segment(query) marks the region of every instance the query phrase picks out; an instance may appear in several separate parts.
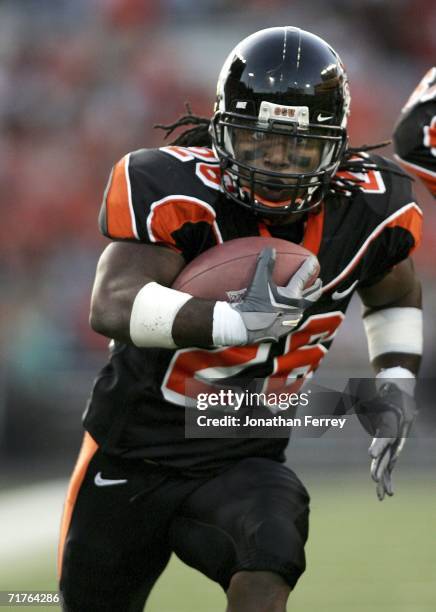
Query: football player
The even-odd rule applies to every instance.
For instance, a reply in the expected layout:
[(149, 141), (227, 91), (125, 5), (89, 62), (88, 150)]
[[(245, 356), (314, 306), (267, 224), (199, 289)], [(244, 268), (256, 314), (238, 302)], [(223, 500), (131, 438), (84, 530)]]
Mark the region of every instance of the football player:
[[(365, 401), (366, 417), (373, 432), (372, 471), (380, 498), (392, 493), (391, 472), (414, 418), (413, 387), (422, 349), (420, 286), (409, 255), (420, 241), (421, 213), (413, 199), (410, 179), (390, 160), (348, 146), (346, 126), (350, 100), (346, 73), (336, 52), (320, 37), (293, 27), (276, 27), (257, 32), (242, 41), (228, 56), (219, 76), (216, 107), (212, 120), (188, 115), (172, 126), (191, 125), (172, 145), (129, 153), (112, 168), (100, 215), (100, 229), (111, 241), (98, 262), (91, 307), (92, 328), (112, 340), (109, 360), (96, 379), (84, 417), (85, 437), (67, 496), (59, 550), (60, 581), (64, 610), (71, 612), (140, 611), (173, 551), (185, 562), (221, 585), (227, 595), (229, 612), (285, 612), (287, 598), (305, 568), (304, 546), (308, 533), (309, 496), (295, 473), (283, 464), (287, 439), (246, 437), (205, 439), (185, 437), (185, 410), (190, 382), (200, 370), (204, 382), (218, 370), (224, 381), (262, 379), (265, 386), (315, 371), (330, 346), (354, 291), (358, 291), (364, 305), (364, 320), (371, 360), (376, 373), (377, 395)], [(320, 262), (322, 281), (305, 290), (317, 259), (308, 260), (283, 288), (272, 282), (274, 251), (266, 249), (261, 254), (250, 286), (240, 303), (206, 301), (170, 288), (185, 265), (211, 246), (236, 238), (261, 235), (278, 237), (307, 247)]]
[(436, 197), (436, 67), (432, 67), (425, 75), (412, 94), (403, 108), (394, 130), (393, 141), (396, 152), (396, 157), (406, 170), (417, 176), (422, 180), (434, 197)]

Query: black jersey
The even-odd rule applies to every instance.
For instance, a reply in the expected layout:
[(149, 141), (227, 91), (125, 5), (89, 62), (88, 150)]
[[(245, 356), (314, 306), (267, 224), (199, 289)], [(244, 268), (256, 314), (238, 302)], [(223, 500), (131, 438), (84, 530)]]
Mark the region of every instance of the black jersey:
[(436, 66), (427, 72), (410, 97), (403, 109), (394, 130), (393, 139), (398, 161), (410, 172), (421, 178), (435, 198), (436, 196)]
[(409, 179), (388, 171), (396, 165), (376, 155), (369, 160), (388, 170), (372, 170), (367, 173), (345, 173), (343, 177), (359, 181), (360, 190), (344, 203), (333, 202), (321, 206), (316, 213), (308, 215), (304, 223), (277, 226), (269, 225), (225, 197), (220, 186), (220, 166), (212, 151), (206, 148), (169, 146), (158, 149), (136, 151), (124, 157), (114, 168), (109, 181), (100, 215), (100, 229), (108, 238), (164, 245), (181, 253), (188, 262), (213, 245), (239, 237), (269, 235), (300, 243), (318, 256), (324, 288), (322, 297), (308, 310), (297, 328), (279, 342), (208, 350), (196, 348), (173, 350), (153, 348), (138, 348), (130, 344), (114, 343), (109, 361), (96, 380), (84, 419), (85, 428), (107, 452), (132, 457), (141, 457), (189, 470), (219, 469), (228, 462), (247, 456), (261, 456), (281, 459), (287, 441), (282, 439), (185, 439), (184, 408), (188, 394), (186, 380), (196, 380), (195, 392), (208, 390), (208, 379), (263, 379), (263, 392), (273, 392), (281, 388), (292, 389), (292, 381), (314, 372), (324, 358), (343, 319), (346, 308), (357, 287), (374, 283), (411, 252), (420, 241), (421, 211), (412, 198)]

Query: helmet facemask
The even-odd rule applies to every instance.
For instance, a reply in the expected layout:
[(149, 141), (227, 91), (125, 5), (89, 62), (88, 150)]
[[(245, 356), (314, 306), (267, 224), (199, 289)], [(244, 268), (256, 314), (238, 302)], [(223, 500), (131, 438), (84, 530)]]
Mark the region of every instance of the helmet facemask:
[(212, 121), (212, 136), (215, 149), (223, 168), (223, 188), (227, 195), (240, 204), (265, 215), (286, 215), (305, 212), (318, 206), (326, 194), (331, 177), (336, 171), (346, 146), (346, 132), (344, 127), (309, 123), (309, 107), (284, 106), (262, 101), (258, 117), (236, 112), (217, 111)]

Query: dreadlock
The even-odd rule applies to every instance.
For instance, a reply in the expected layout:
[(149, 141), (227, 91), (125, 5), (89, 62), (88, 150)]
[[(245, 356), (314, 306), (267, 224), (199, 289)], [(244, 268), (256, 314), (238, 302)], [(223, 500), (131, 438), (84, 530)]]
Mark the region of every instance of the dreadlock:
[[(180, 146), (189, 146), (212, 147), (212, 141), (209, 129), (210, 123), (210, 118), (197, 116), (193, 114), (189, 103), (185, 103), (186, 113), (173, 123), (168, 125), (157, 124), (153, 127), (166, 131), (164, 139), (171, 135), (177, 128), (189, 125), (195, 126), (184, 131), (169, 144)], [(347, 147), (338, 168), (338, 172), (343, 171), (366, 173), (374, 170), (387, 172), (414, 181), (411, 177), (400, 169), (369, 161), (366, 153), (389, 145), (391, 141), (387, 140), (373, 145), (364, 145), (357, 147)], [(328, 195), (343, 198), (347, 198), (359, 191), (360, 180), (340, 177), (336, 174), (331, 180)]]
[(171, 135), (177, 128), (188, 125), (193, 125), (195, 126), (184, 131), (175, 139), (169, 145), (188, 146), (212, 147), (212, 140), (209, 132), (210, 118), (200, 117), (193, 114), (189, 103), (185, 103), (186, 114), (180, 117), (173, 123), (168, 125), (158, 124), (154, 125), (154, 128), (165, 130), (166, 132), (164, 139)]

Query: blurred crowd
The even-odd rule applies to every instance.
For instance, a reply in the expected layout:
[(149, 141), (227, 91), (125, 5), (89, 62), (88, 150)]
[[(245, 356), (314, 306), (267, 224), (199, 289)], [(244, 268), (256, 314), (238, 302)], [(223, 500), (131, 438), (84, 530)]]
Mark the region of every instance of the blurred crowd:
[[(75, 387), (74, 372), (95, 372), (107, 344), (89, 329), (87, 321), (90, 289), (98, 255), (107, 242), (99, 236), (96, 221), (104, 187), (113, 163), (129, 150), (162, 144), (162, 134), (152, 128), (155, 123), (171, 122), (184, 112), (184, 103), (189, 100), (196, 115), (211, 115), (216, 75), (227, 53), (240, 38), (260, 28), (280, 24), (298, 25), (326, 38), (341, 53), (350, 74), (352, 98), (351, 134), (354, 145), (389, 139), (396, 116), (409, 93), (436, 55), (436, 4), (430, 0), (384, 0), (314, 0), (310, 3), (294, 0), (116, 0), (3, 0), (0, 6), (0, 183), (5, 217), (0, 226), (0, 283), (2, 290), (0, 340), (0, 448), (2, 423), (12, 403), (19, 411), (17, 388), (30, 403), (53, 396), (53, 380), (69, 381), (72, 394)], [(430, 199), (418, 188), (427, 213), (426, 243), (431, 248), (436, 222)], [(424, 275), (435, 278), (430, 248), (426, 248), (418, 259)], [(89, 385), (91, 374), (86, 374), (85, 385)]]

